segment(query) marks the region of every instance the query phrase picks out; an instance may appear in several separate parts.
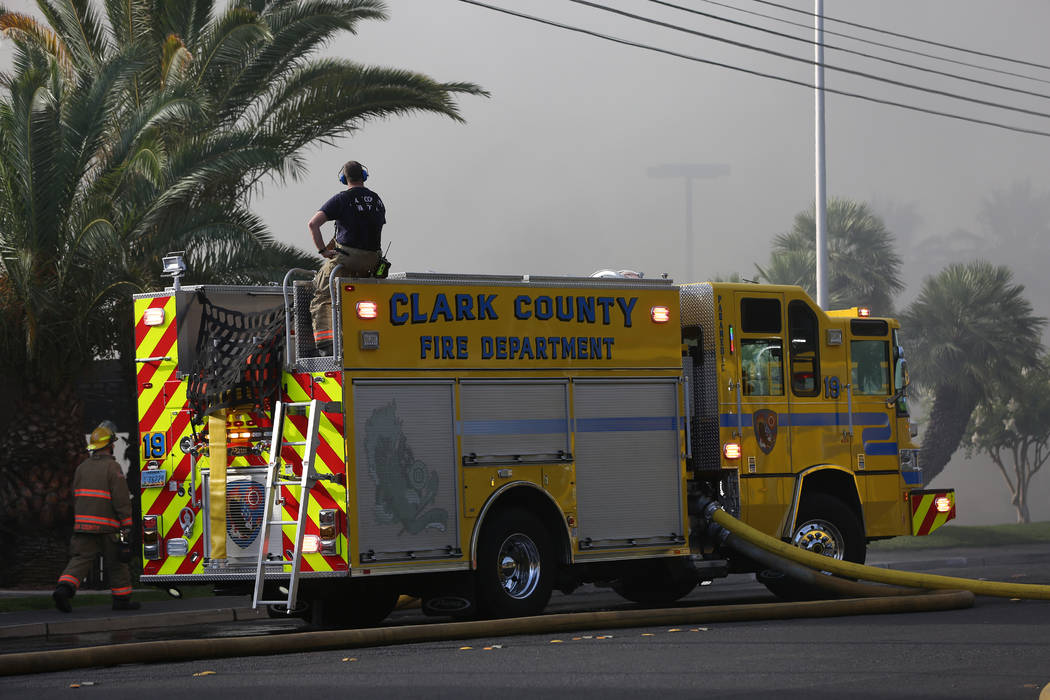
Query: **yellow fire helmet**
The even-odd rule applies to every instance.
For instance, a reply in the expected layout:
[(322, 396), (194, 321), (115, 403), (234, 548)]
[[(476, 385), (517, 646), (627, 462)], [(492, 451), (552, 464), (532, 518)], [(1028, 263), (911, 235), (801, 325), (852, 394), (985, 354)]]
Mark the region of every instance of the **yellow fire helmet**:
[(116, 440), (116, 427), (110, 420), (103, 420), (90, 434), (88, 445), (88, 450), (92, 451), (102, 449)]

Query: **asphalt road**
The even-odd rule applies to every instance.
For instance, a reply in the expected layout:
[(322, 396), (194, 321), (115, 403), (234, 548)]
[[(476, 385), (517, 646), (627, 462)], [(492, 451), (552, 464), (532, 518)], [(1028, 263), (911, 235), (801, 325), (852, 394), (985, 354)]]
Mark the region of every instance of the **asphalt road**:
[[(561, 635), (537, 635), (256, 657), (78, 670), (0, 679), (0, 697), (68, 698), (71, 688), (111, 698), (221, 697), (226, 698), (349, 695), (389, 698), (538, 697), (636, 697), (646, 692), (664, 697), (913, 698), (1023, 698), (1036, 700), (1050, 683), (1050, 602), (978, 598), (975, 608), (945, 612), (611, 630), (594, 630)], [(929, 571), (948, 575), (1032, 583), (1050, 583), (1050, 559), (990, 563), (972, 556), (967, 562)], [(760, 586), (739, 577), (699, 589), (688, 602), (771, 601)], [(554, 600), (556, 610), (631, 608), (606, 591)], [(172, 629), (186, 636), (218, 634), (223, 626), (240, 632), (272, 623)], [(395, 622), (416, 622), (411, 611), (398, 613)]]

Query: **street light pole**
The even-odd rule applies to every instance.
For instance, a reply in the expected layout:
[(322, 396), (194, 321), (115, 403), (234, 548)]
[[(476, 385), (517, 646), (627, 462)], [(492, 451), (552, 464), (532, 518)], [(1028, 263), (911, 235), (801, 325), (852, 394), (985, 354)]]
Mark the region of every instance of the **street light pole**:
[(823, 19), (823, 0), (815, 0), (814, 24), (815, 36), (814, 45), (815, 71), (814, 75), (815, 97), (815, 210), (816, 291), (818, 307), (828, 309), (827, 246), (826, 161), (825, 144), (825, 117)]
[(665, 164), (648, 168), (647, 172), (650, 177), (661, 179), (668, 178), (682, 178), (685, 187), (686, 221), (686, 238), (685, 242), (686, 256), (686, 268), (687, 282), (695, 282), (694, 267), (695, 256), (694, 251), (693, 220), (693, 184), (696, 179), (708, 179), (729, 174), (730, 170), (729, 166), (725, 164)]

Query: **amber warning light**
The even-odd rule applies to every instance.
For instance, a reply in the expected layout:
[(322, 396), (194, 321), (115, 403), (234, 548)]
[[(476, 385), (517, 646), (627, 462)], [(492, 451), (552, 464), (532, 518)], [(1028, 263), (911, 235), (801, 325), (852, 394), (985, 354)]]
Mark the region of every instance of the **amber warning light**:
[(951, 500), (948, 496), (939, 496), (934, 501), (937, 512), (944, 513), (950, 512), (952, 507)]
[(667, 323), (670, 319), (670, 309), (665, 306), (653, 306), (650, 311), (653, 322), (658, 323)]
[(377, 318), (378, 312), (378, 308), (376, 302), (372, 301), (359, 301), (356, 305), (356, 312), (359, 319), (373, 319)]
[(739, 443), (731, 442), (724, 444), (723, 452), (727, 460), (735, 460), (741, 458), (741, 448)]

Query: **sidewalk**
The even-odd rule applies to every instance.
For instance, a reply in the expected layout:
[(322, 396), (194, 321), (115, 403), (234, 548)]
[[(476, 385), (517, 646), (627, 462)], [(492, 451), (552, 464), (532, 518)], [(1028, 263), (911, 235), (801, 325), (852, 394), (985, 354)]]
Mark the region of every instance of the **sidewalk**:
[[(108, 605), (78, 605), (77, 598), (73, 598), (73, 612), (66, 614), (53, 608), (0, 613), (0, 639), (35, 637), (49, 637), (89, 633), (265, 619), (268, 615), (265, 609), (251, 609), (251, 596), (211, 596), (143, 602), (142, 609), (116, 613)], [(1002, 551), (983, 548), (919, 549), (869, 553), (868, 565), (910, 571), (926, 571), (956, 567), (998, 564), (1031, 564), (1050, 561), (1050, 547), (1044, 544), (1013, 546)], [(0, 597), (50, 596), (52, 590), (42, 591), (0, 591)]]

